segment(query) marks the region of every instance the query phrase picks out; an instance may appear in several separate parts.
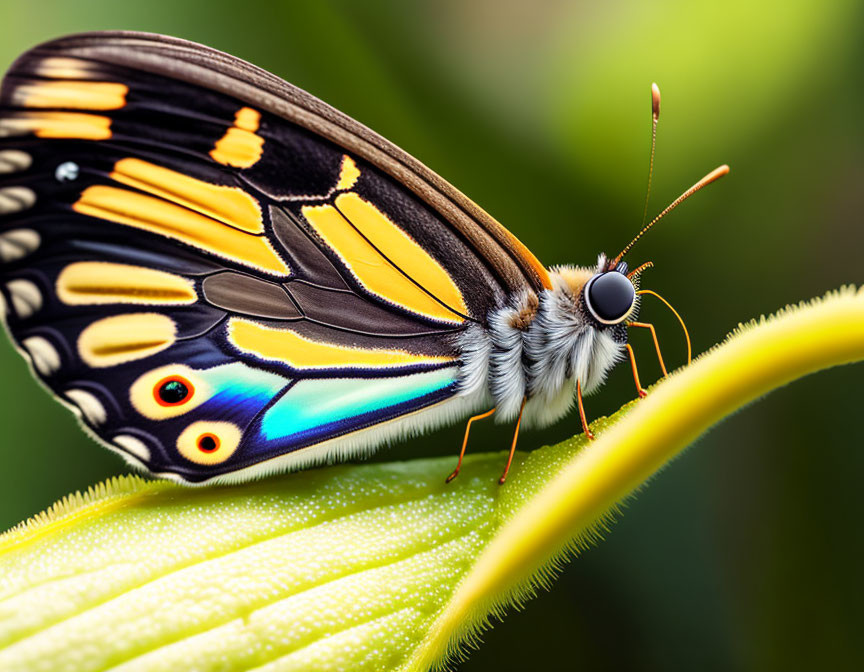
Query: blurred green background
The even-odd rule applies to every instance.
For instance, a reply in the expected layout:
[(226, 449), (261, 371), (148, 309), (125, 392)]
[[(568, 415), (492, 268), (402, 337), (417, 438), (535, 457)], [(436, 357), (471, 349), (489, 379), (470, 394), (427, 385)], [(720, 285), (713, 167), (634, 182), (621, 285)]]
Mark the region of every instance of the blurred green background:
[[(652, 214), (718, 163), (730, 163), (733, 172), (672, 215), (633, 250), (630, 262), (655, 261), (644, 282), (670, 299), (688, 320), (696, 352), (704, 351), (742, 321), (847, 283), (862, 283), (864, 254), (864, 4), (851, 1), (721, 2), (517, 2), (510, 0), (260, 2), (150, 0), (146, 2), (1, 0), (0, 5), (0, 67), (37, 42), (75, 31), (124, 28), (166, 33), (202, 42), (251, 61), (293, 82), (382, 133), (451, 181), (515, 232), (546, 263), (592, 263), (601, 249), (615, 254), (637, 230), (642, 212), (649, 142), (651, 81), (664, 91), (651, 210)], [(569, 565), (556, 586), (485, 635), (485, 645), (458, 670), (584, 669), (589, 670), (733, 670), (864, 669), (862, 442), (862, 365), (827, 372), (779, 392), (731, 418), (668, 468), (629, 507), (606, 541)], [(121, 461), (86, 438), (69, 415), (40, 390), (7, 343), (0, 348), (0, 455), (0, 529), (10, 526), (67, 493), (126, 470)], [(385, 452), (380, 459), (456, 453), (462, 429), (453, 428)], [(612, 412), (634, 395), (629, 370), (621, 365), (601, 393), (586, 402), (591, 416)], [(659, 304), (647, 303), (642, 317), (657, 324), (669, 363), (683, 362), (683, 340), (675, 322)], [(523, 434), (524, 450), (565, 438), (579, 429), (575, 416), (544, 432)], [(489, 425), (476, 431), (472, 450), (503, 450), (509, 430)], [(646, 380), (659, 375), (647, 333), (633, 336)]]

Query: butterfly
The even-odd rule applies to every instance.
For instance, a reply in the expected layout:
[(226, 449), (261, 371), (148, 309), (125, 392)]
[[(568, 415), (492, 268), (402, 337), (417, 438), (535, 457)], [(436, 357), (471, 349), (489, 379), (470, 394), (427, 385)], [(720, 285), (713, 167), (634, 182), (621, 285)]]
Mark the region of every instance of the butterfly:
[(620, 258), (600, 256), (596, 266), (545, 268), (513, 234), (427, 167), (359, 123), (271, 74), (216, 50), (179, 39), (132, 32), (103, 32), (64, 37), (29, 50), (12, 65), (0, 89), (0, 311), (12, 340), (38, 377), (98, 441), (152, 474), (187, 484), (236, 481), (370, 453), (378, 445), (461, 419), (489, 417), (534, 426), (548, 425), (567, 413), (576, 399), (584, 429), (590, 434), (581, 397), (599, 387), (610, 369), (629, 354), (638, 390), (642, 393), (626, 327), (651, 325), (635, 322), (639, 307), (638, 276)]

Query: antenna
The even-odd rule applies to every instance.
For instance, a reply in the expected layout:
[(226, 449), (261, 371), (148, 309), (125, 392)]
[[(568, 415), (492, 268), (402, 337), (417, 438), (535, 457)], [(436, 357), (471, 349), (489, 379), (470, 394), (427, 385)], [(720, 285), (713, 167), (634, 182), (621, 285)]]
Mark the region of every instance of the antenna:
[(724, 164), (712, 171), (687, 190), (676, 199), (642, 229), (626, 247), (609, 264), (608, 269), (613, 270), (625, 255), (641, 237), (666, 215), (677, 207), (678, 205), (701, 189), (727, 174), (730, 172), (729, 166)]
[(660, 91), (657, 83), (652, 83), (652, 135), (649, 165), (648, 180), (643, 215), (640, 226), (644, 226), (646, 220), (652, 181), (654, 160), (656, 145), (657, 128), (660, 112)]

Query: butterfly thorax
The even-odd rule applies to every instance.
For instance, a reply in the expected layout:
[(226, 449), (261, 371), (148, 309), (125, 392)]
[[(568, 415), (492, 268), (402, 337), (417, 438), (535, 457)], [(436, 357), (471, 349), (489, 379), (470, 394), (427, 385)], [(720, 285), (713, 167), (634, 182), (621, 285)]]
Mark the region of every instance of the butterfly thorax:
[(574, 402), (577, 381), (581, 382), (583, 392), (589, 394), (601, 385), (610, 369), (624, 356), (624, 347), (627, 338), (624, 325), (602, 325), (592, 318), (584, 303), (583, 291), (586, 284), (606, 263), (602, 257), (597, 268), (562, 266), (549, 270), (553, 287), (538, 294), (527, 291), (510, 297), (506, 305), (492, 312), (486, 327), (475, 326), (466, 331), (461, 340), (463, 364), (462, 393), (482, 396), (497, 409), (496, 416), (502, 420), (513, 419), (518, 415), (524, 397), (526, 401), (523, 422), (535, 426), (547, 426), (567, 413)]

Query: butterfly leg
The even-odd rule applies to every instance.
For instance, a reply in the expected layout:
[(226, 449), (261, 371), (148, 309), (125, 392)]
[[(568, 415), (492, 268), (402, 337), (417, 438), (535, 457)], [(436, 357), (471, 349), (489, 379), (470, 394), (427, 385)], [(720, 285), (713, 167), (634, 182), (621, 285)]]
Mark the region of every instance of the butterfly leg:
[(583, 398), (581, 388), (581, 381), (577, 380), (577, 403), (583, 430), (586, 437), (590, 440), (594, 440), (594, 434), (590, 429), (587, 422), (586, 414), (585, 414)]
[(514, 433), (508, 458), (504, 471), (498, 481), (499, 485), (503, 485), (505, 482), (510, 469), (515, 452), (519, 431), (527, 397), (524, 397), (522, 402)]
[[(633, 327), (646, 328), (650, 330), (653, 340), (662, 372), (664, 377), (668, 377), (668, 374), (661, 352), (657, 335), (653, 324), (637, 322), (629, 322), (626, 326)], [(631, 349), (630, 356), (635, 375), (635, 361)], [(638, 382), (638, 376), (637, 379), (637, 387), (639, 387)]]
[(467, 447), (471, 426), (474, 421), (484, 419), (494, 414), (497, 408), (494, 408), (485, 413), (473, 416), (468, 420), (462, 446), (459, 456), (457, 465), (453, 472), (446, 478), (446, 483), (450, 482), (459, 474)]
[(629, 343), (625, 345), (628, 352), (635, 384), (640, 398), (647, 396), (647, 392), (641, 385), (638, 373), (634, 352), (632, 347)]

